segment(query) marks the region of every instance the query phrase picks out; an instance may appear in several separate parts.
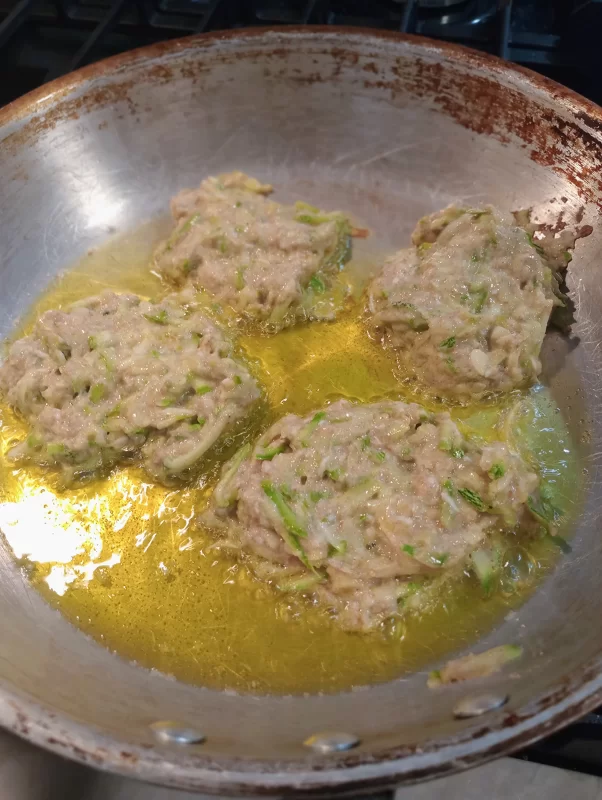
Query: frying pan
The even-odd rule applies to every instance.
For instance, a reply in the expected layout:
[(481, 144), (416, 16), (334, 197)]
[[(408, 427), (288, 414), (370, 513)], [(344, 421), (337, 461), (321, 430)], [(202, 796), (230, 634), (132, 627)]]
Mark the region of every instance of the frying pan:
[[(423, 672), (361, 690), (321, 697), (239, 695), (186, 685), (121, 660), (73, 628), (29, 587), (4, 544), (0, 552), (0, 722), (8, 729), (58, 753), (94, 766), (181, 788), (231, 794), (343, 795), (412, 782), (461, 770), (523, 746), (582, 715), (602, 700), (602, 542), (599, 519), (602, 387), (602, 227), (597, 220), (602, 198), (602, 110), (562, 87), (515, 66), (454, 46), (385, 33), (327, 28), (218, 33), (162, 44), (113, 58), (45, 86), (0, 111), (0, 335), (4, 335), (57, 272), (111, 235), (166, 212), (169, 196), (206, 175), (239, 167), (275, 184), (285, 195), (311, 197), (318, 205), (350, 209), (390, 248), (406, 244), (415, 219), (454, 200), (495, 203), (510, 209), (532, 207), (538, 218), (594, 228), (593, 234), (578, 243), (569, 281), (578, 312), (571, 338), (549, 333), (544, 349), (545, 377), (580, 449), (586, 488), (571, 552), (528, 602), (479, 643), (479, 650), (511, 641), (526, 651), (516, 671), (431, 692)], [(322, 750), (303, 745), (308, 736), (324, 733)]]

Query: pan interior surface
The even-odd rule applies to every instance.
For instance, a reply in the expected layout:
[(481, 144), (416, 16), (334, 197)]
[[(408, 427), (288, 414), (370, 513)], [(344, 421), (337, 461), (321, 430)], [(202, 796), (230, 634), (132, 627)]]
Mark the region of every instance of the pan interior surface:
[[(456, 720), (452, 708), (473, 689), (457, 686), (433, 695), (426, 687), (425, 672), (342, 695), (295, 697), (239, 695), (194, 687), (121, 660), (76, 630), (34, 592), (4, 543), (0, 567), (0, 635), (3, 641), (1, 718), (7, 726), (65, 754), (171, 785), (226, 792), (277, 792), (293, 784), (297, 790), (330, 791), (381, 785), (447, 772), (515, 747), (595, 702), (602, 614), (596, 585), (601, 556), (598, 532), (597, 400), (602, 363), (598, 345), (600, 232), (595, 229), (599, 196), (594, 167), (600, 161), (600, 136), (568, 95), (553, 95), (535, 80), (463, 53), (410, 40), (332, 31), (313, 35), (291, 32), (205, 38), (130, 58), (23, 105), (19, 103), (1, 117), (3, 177), (0, 193), (0, 228), (7, 255), (1, 258), (3, 337), (61, 270), (105, 242), (164, 214), (169, 196), (206, 175), (238, 168), (276, 184), (285, 200), (305, 196), (321, 206), (348, 209), (378, 234), (378, 247), (388, 251), (406, 244), (416, 219), (455, 200), (511, 208), (533, 207), (539, 217), (594, 225), (594, 234), (578, 242), (569, 280), (579, 319), (571, 340), (553, 333), (546, 342), (544, 379), (564, 417), (586, 473), (587, 491), (572, 550), (529, 601), (484, 638), (478, 649), (510, 642), (523, 646), (525, 654), (517, 672), (482, 680), (477, 689), (510, 697), (507, 704), (483, 720)], [(361, 743), (349, 755), (313, 756), (301, 743), (323, 729), (357, 735)], [(161, 719), (201, 729), (207, 741), (185, 748), (157, 744), (151, 725)]]
[[(151, 481), (139, 467), (117, 468), (110, 475), (64, 487), (60, 475), (43, 468), (0, 461), (0, 530), (34, 586), (77, 627), (123, 657), (188, 682), (212, 688), (257, 693), (301, 694), (352, 689), (426, 670), (436, 660), (474, 643), (524, 602), (556, 564), (561, 551), (554, 540), (519, 531), (503, 537), (500, 574), (487, 592), (467, 568), (451, 571), (426, 593), (420, 609), (385, 621), (373, 632), (345, 631), (319, 603), (258, 582), (243, 561), (216, 547), (220, 539), (197, 521), (209, 503), (221, 466), (243, 438), (253, 437), (289, 413), (305, 415), (340, 398), (363, 402), (398, 399), (418, 402), (435, 412), (448, 407), (408, 386), (392, 352), (366, 334), (362, 287), (382, 259), (374, 234), (354, 247), (354, 257), (339, 276), (352, 286), (352, 296), (336, 321), (300, 325), (274, 336), (248, 333), (237, 340), (264, 388), (265, 398), (243, 427), (204, 461), (198, 479), (166, 487)], [(505, 437), (542, 476), (564, 518), (558, 534), (569, 534), (579, 510), (581, 465), (557, 405), (545, 387), (541, 385), (492, 401), (450, 407), (451, 415), (468, 435), (488, 441)], [(167, 292), (148, 266), (152, 259), (149, 247), (164, 227), (159, 220), (88, 254), (76, 268), (67, 270), (32, 307), (16, 334), (26, 333), (45, 308), (61, 308), (107, 289), (155, 297)], [(28, 436), (27, 424), (5, 405), (0, 405), (0, 442), (4, 452)]]

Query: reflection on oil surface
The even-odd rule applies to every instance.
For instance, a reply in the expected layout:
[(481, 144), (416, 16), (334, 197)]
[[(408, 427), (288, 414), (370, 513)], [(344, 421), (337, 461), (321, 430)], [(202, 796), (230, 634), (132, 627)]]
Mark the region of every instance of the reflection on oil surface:
[[(300, 692), (331, 691), (389, 679), (422, 667), (446, 652), (473, 641), (523, 600), (558, 557), (556, 550), (545, 542), (527, 543), (510, 535), (498, 589), (487, 598), (472, 577), (462, 576), (445, 586), (437, 603), (420, 615), (410, 616), (368, 636), (341, 632), (321, 609), (256, 583), (243, 566), (216, 552), (212, 535), (196, 526), (195, 517), (204, 506), (225, 453), (217, 454), (196, 484), (179, 489), (152, 485), (135, 466), (116, 471), (105, 479), (62, 492), (39, 468), (12, 469), (4, 460), (0, 464), (0, 529), (36, 588), (73, 623), (121, 655), (185, 680), (214, 687), (263, 692)], [(268, 389), (268, 405), (240, 436), (250, 436), (284, 413), (304, 413), (339, 396), (364, 401), (409, 396), (400, 384), (393, 358), (365, 336), (356, 305), (335, 322), (295, 328), (275, 337), (245, 336), (240, 344)], [(533, 460), (554, 489), (556, 503), (570, 517), (576, 507), (578, 466), (564, 423), (545, 389), (539, 386), (526, 395), (507, 399), (501, 407), (486, 406), (458, 409), (455, 413), (467, 430), (486, 439), (510, 436)], [(98, 292), (104, 286), (156, 295), (162, 288), (146, 268), (149, 238), (146, 231), (112, 244), (69, 272), (37, 303), (29, 318), (48, 308)], [(23, 425), (8, 408), (1, 406), (1, 452), (24, 433)], [(361, 259), (356, 262), (356, 275), (361, 273)]]

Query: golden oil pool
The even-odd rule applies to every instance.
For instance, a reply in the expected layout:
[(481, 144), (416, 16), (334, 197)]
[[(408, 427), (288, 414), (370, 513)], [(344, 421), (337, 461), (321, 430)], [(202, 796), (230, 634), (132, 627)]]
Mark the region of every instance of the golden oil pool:
[[(13, 468), (2, 458), (0, 462), (0, 529), (35, 588), (73, 624), (121, 656), (195, 684), (258, 693), (331, 692), (390, 679), (421, 668), (446, 653), (473, 642), (502, 619), (509, 610), (521, 604), (559, 555), (545, 543), (528, 546), (508, 538), (508, 579), (501, 590), (486, 598), (475, 580), (465, 575), (445, 585), (436, 605), (369, 635), (341, 631), (323, 611), (307, 602), (280, 595), (253, 579), (244, 567), (216, 552), (212, 535), (196, 526), (195, 517), (206, 504), (217, 470), (214, 462), (194, 485), (174, 490), (153, 484), (136, 468), (117, 469), (107, 478), (61, 492), (40, 468)], [(244, 336), (239, 343), (266, 387), (268, 407), (250, 428), (264, 427), (285, 413), (304, 413), (340, 397), (365, 402), (406, 396), (393, 356), (366, 337), (357, 303), (333, 322), (301, 326), (272, 337)], [(540, 386), (498, 404), (459, 408), (452, 412), (470, 432), (487, 439), (512, 435), (554, 487), (557, 504), (565, 510), (568, 526), (578, 497), (579, 466), (564, 422), (545, 388)], [(154, 297), (166, 291), (148, 269), (149, 242), (157, 236), (155, 225), (110, 243), (64, 274), (33, 306), (20, 333), (44, 310), (73, 302), (107, 287)], [(12, 442), (25, 436), (25, 427), (6, 406), (0, 406), (0, 450), (4, 454)], [(349, 270), (356, 294), (366, 265), (376, 259), (362, 251)]]

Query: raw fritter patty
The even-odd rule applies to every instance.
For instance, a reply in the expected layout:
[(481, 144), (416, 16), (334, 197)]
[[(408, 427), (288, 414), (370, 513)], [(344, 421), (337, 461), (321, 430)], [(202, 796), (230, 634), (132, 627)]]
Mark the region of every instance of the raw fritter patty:
[(462, 399), (477, 398), (492, 392), (505, 392), (532, 384), (541, 371), (540, 350), (551, 311), (555, 302), (551, 272), (541, 255), (541, 251), (525, 231), (516, 225), (513, 219), (491, 207), (475, 210), (451, 207), (419, 221), (412, 238), (414, 248), (399, 251), (387, 260), (381, 272), (369, 287), (369, 323), (387, 344), (399, 350), (402, 364), (422, 385), (438, 395)]
[(146, 470), (159, 479), (178, 474), (194, 466), (229, 424), (242, 417), (259, 395), (258, 387), (246, 368), (232, 357), (232, 347), (220, 329), (186, 297), (173, 295), (155, 304), (134, 296), (106, 292), (65, 309), (45, 312), (37, 322), (32, 334), (13, 343), (0, 370), (0, 391), (31, 425), (32, 434), (10, 452), (11, 456), (63, 467), (68, 479), (79, 473), (90, 473), (141, 452)]
[(338, 212), (326, 213), (304, 203), (286, 206), (267, 199), (273, 188), (239, 172), (204, 179), (198, 189), (182, 191), (172, 199), (171, 208), (176, 227), (170, 237), (156, 249), (155, 264), (158, 272), (171, 282), (180, 285), (188, 282), (205, 291), (219, 303), (232, 308), (239, 317), (264, 323), (274, 332), (300, 319), (311, 317), (313, 308), (327, 289), (332, 277), (348, 258), (350, 227), (345, 217)]
[(284, 588), (313, 591), (338, 611), (341, 622), (349, 628), (367, 629), (394, 613), (413, 576), (434, 577), (465, 562), (471, 554), (481, 553), (480, 571), (487, 556), (480, 549), (489, 532), (516, 526), (526, 513), (529, 496), (538, 486), (538, 477), (503, 442), (481, 446), (465, 440), (447, 413), (431, 414), (415, 403), (385, 402), (363, 405), (341, 401), (306, 417), (288, 415), (273, 425), (253, 448), (245, 447), (225, 466), (204, 523), (226, 531), (226, 544), (252, 555), (253, 570)]

